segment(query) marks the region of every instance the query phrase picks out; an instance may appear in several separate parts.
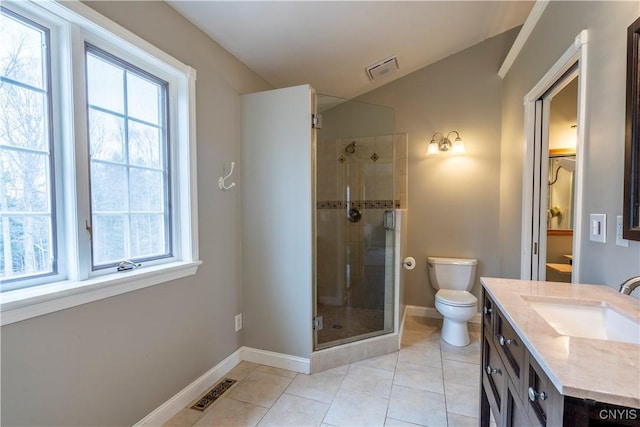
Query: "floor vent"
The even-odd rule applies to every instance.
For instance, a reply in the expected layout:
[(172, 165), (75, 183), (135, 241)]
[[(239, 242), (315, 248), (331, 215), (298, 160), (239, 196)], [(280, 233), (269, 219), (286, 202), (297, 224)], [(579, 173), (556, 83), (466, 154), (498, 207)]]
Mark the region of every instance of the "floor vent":
[(203, 411), (227, 391), (237, 380), (226, 378), (219, 383), (212, 389), (207, 393), (196, 403), (191, 407), (191, 409)]

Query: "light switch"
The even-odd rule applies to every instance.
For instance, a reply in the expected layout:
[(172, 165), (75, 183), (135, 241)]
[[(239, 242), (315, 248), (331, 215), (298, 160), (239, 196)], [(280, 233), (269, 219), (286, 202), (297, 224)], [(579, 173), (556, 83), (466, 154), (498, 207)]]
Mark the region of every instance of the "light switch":
[(595, 242), (599, 242), (606, 243), (606, 214), (590, 214), (590, 240)]

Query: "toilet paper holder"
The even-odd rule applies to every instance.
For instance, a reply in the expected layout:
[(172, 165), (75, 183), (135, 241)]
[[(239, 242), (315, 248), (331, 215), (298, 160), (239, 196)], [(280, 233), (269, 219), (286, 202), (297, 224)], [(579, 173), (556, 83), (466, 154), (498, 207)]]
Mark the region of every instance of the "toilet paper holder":
[(402, 265), (408, 270), (411, 270), (415, 268), (416, 262), (414, 258), (412, 257), (407, 257), (402, 261)]

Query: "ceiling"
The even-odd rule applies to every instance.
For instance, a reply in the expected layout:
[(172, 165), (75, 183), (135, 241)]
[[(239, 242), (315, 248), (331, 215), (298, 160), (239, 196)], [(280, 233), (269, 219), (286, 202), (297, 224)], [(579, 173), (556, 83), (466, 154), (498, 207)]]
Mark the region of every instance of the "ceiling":
[[(534, 1), (198, 1), (168, 0), (169, 4), (274, 87), (284, 87), (309, 83), (320, 93), (350, 99), (524, 23), (533, 5)], [(371, 81), (365, 71), (366, 67), (392, 55), (397, 55), (399, 70)]]

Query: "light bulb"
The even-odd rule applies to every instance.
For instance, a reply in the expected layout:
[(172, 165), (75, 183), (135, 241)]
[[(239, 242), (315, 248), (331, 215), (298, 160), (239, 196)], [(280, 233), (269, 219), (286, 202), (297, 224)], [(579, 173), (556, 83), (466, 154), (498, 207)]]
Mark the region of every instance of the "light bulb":
[(437, 142), (435, 140), (431, 140), (431, 142), (429, 143), (426, 155), (434, 155), (438, 154), (439, 150)]
[(457, 138), (456, 138), (453, 144), (452, 151), (453, 154), (461, 154), (466, 152), (463, 140), (459, 137)]

